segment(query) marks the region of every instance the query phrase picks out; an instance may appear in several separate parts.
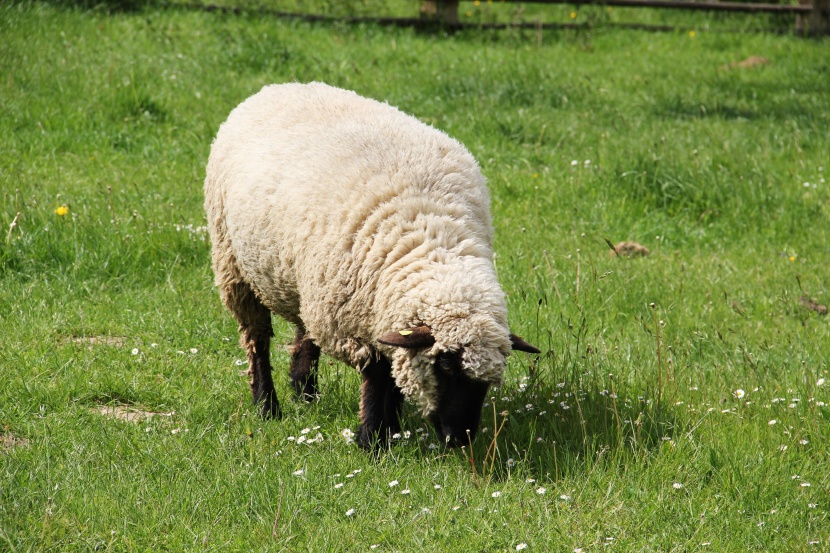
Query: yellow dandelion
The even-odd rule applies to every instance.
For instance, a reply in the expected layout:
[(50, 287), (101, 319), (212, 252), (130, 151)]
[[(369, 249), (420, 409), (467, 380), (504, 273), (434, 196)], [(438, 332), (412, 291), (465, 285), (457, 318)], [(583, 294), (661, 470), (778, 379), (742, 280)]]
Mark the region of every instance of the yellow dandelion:
[(480, 4), (480, 0), (475, 0), (474, 3), (474, 4), (477, 8)]
[(788, 260), (792, 262), (795, 261), (795, 256), (789, 256)]
[(692, 31), (689, 31), (689, 37), (691, 38), (695, 38), (696, 34), (694, 30), (690, 30)]
[(61, 206), (55, 209), (55, 213), (59, 216), (64, 216), (68, 214), (69, 210), (68, 206), (64, 204), (64, 205)]
[(575, 19), (577, 16), (576, 12), (572, 11), (573, 12), (570, 12), (569, 16), (571, 19)]
[(537, 177), (538, 179), (538, 173), (533, 173), (532, 176), (532, 178), (536, 179)]

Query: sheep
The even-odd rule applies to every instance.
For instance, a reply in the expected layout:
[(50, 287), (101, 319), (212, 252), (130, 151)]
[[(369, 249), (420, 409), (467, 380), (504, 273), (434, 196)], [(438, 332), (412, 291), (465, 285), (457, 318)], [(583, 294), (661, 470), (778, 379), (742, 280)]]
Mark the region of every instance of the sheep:
[(508, 331), (505, 296), (496, 278), (488, 189), (475, 159), (458, 141), (389, 105), (320, 83), (268, 85), (234, 109), (220, 128), (210, 150), (204, 188), (215, 281), (222, 300), (238, 321), (241, 346), (246, 350), (253, 398), (265, 419), (282, 416), (272, 379), (269, 355), (272, 312), (296, 326), (289, 374), (297, 395), (310, 401), (318, 396), (316, 370), (321, 351), (360, 370), (362, 377), (358, 444), (367, 451), (384, 444), (401, 429), (399, 418), (405, 397), (417, 405), (449, 446), (468, 444), (476, 434), (488, 386), (500, 383), (510, 349), (539, 354), (539, 350)]

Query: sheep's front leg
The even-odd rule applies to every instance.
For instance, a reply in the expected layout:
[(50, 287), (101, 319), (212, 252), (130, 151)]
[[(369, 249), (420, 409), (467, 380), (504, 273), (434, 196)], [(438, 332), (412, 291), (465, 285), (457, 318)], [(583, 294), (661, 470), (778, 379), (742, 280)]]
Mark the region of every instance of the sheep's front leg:
[(391, 374), (391, 366), (389, 360), (382, 356), (378, 359), (373, 359), (362, 371), (363, 381), (361, 391), (361, 399), (360, 412), (361, 423), (357, 435), (357, 442), (363, 449), (368, 450), (385, 445), (389, 440), (390, 436), (400, 431), (399, 417), (404, 397), (401, 390), (397, 387)]
[(290, 372), (291, 381), (298, 398), (311, 402), (318, 397), (317, 379), (316, 374), (320, 352), (320, 348), (310, 340), (305, 339), (305, 330), (298, 326), (292, 349)]

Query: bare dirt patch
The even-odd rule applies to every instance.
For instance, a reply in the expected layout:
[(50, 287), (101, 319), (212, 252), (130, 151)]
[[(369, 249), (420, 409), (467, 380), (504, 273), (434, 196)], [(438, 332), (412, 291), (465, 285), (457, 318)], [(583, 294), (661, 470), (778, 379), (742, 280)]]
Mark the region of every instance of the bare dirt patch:
[(648, 248), (636, 242), (630, 241), (623, 241), (613, 246), (609, 241), (609, 245), (613, 250), (608, 254), (612, 256), (631, 257), (645, 257), (650, 255)]
[(29, 442), (26, 438), (21, 438), (9, 433), (10, 434), (0, 434), (0, 452), (10, 451), (11, 449), (19, 447), (27, 447)]
[(72, 343), (79, 345), (86, 345), (90, 349), (97, 346), (124, 347), (127, 341), (127, 338), (122, 336), (85, 336), (81, 337), (77, 336), (70, 336), (60, 340), (64, 344)]
[(115, 406), (99, 406), (91, 409), (92, 411), (103, 416), (133, 423), (144, 421), (157, 417), (163, 417), (167, 418), (172, 417), (173, 413), (169, 413), (155, 412), (141, 409), (134, 406), (117, 405)]
[(800, 302), (803, 307), (820, 315), (825, 315), (829, 312), (827, 306), (818, 303), (814, 300), (805, 295), (800, 298)]
[(751, 56), (743, 60), (720, 66), (718, 69), (722, 71), (736, 69), (745, 69), (757, 67), (769, 64), (770, 60), (761, 56)]

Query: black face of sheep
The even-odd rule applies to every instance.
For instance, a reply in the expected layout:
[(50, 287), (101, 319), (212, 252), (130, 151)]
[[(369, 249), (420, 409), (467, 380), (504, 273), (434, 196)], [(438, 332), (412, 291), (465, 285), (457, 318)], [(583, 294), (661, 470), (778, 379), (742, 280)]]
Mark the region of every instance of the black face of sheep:
[[(438, 404), (430, 419), (441, 441), (452, 448), (470, 444), (475, 436), (479, 427), (482, 409), (490, 383), (469, 377), (462, 369), (462, 359), (463, 349), (453, 352), (442, 352), (436, 358), (433, 369), (437, 385)], [(388, 360), (372, 364), (371, 374), (364, 369), (361, 410), (362, 420), (357, 442), (367, 450), (400, 429), (398, 418), (403, 397), (392, 379)], [(377, 341), (383, 344), (411, 349), (430, 348), (435, 342), (429, 327), (423, 326), (403, 331), (390, 333)], [(541, 352), (518, 336), (511, 335), (512, 349), (532, 353)]]
[(434, 371), (438, 385), (439, 404), (437, 409), (430, 417), (441, 441), (452, 447), (458, 447), (470, 444), (477, 432), (480, 421), (483, 403), (489, 388), (489, 383), (475, 380), (464, 374), (461, 369), (461, 351), (452, 353), (448, 352), (439, 355), (434, 366)]

